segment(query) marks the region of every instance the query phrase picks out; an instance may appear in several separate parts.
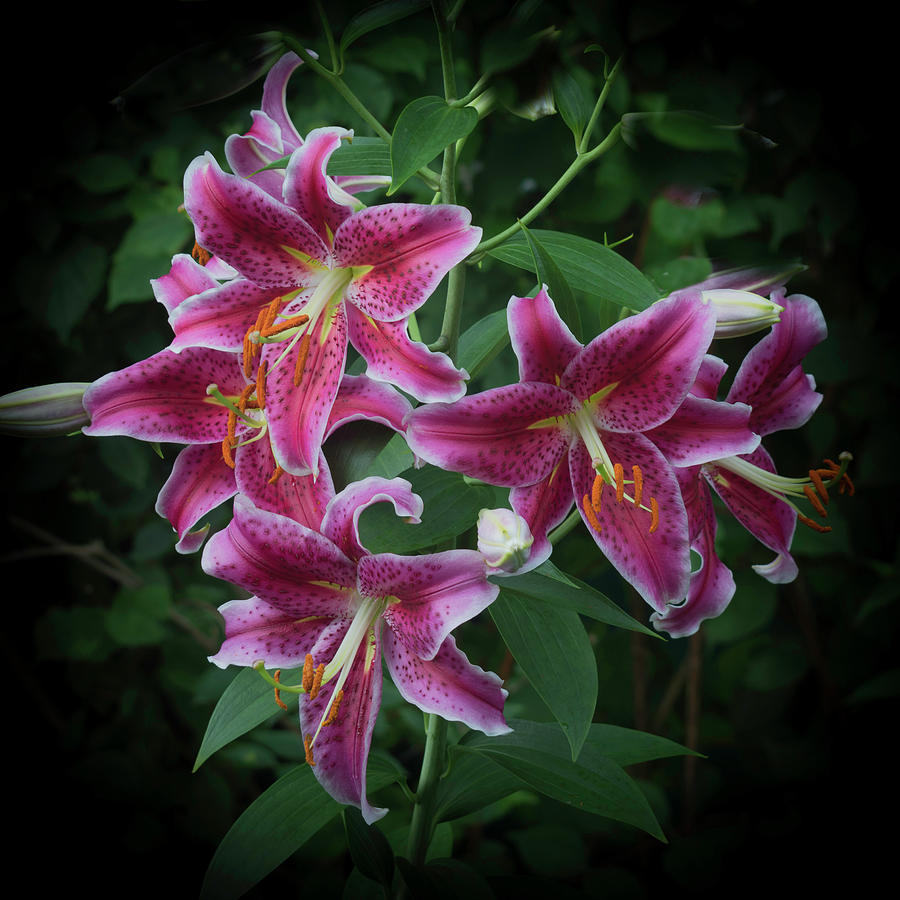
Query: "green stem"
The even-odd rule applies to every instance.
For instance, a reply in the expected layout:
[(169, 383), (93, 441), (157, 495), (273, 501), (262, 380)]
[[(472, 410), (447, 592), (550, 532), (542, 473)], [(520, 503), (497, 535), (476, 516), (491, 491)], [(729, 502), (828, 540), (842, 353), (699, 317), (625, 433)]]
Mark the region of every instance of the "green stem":
[(618, 122), (600, 144), (586, 153), (579, 153), (564, 173), (542, 198), (526, 213), (519, 218), (516, 223), (493, 237), (481, 242), (467, 259), (469, 263), (477, 262), (486, 252), (503, 243), (518, 231), (521, 224), (527, 225), (549, 206), (569, 184), (581, 170), (601, 156), (618, 140), (622, 122)]
[(587, 124), (578, 149), (579, 153), (586, 152), (589, 144), (590, 138), (600, 113), (605, 103), (609, 91), (621, 65), (622, 59), (620, 58), (615, 64), (609, 73)]
[(425, 749), (420, 778), (416, 791), (416, 802), (413, 809), (408, 845), (408, 858), (414, 866), (423, 865), (434, 828), (433, 815), (437, 789), (444, 766), (447, 728), (447, 721), (437, 714), (429, 714), (427, 718)]
[(324, 30), (332, 63), (332, 72), (337, 73), (339, 69), (339, 62), (333, 35), (328, 20), (321, 2), (321, 0), (315, 0), (315, 6)]
[[(383, 140), (390, 146), (392, 139), (391, 134), (369, 110), (365, 105), (345, 83), (339, 76), (322, 65), (314, 59), (302, 44), (290, 35), (284, 35), (284, 42), (303, 59), (305, 64), (309, 66), (315, 73), (327, 81), (334, 89), (357, 113), (372, 129)], [(427, 167), (421, 167), (416, 174), (433, 190), (437, 190), (439, 185), (439, 178), (437, 174)]]

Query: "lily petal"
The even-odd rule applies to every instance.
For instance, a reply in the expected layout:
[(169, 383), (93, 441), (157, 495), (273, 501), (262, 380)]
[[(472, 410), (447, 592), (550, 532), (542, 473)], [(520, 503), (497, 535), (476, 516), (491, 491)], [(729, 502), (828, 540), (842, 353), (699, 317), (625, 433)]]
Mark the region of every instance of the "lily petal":
[(248, 180), (224, 173), (210, 153), (190, 163), (184, 178), (185, 207), (194, 225), (198, 243), (230, 264), (240, 273), (262, 287), (288, 288), (310, 286), (322, 275), (321, 261), (327, 255), (327, 248), (310, 227), (297, 213)]
[(470, 225), (471, 215), (467, 209), (457, 206), (393, 203), (378, 205), (359, 211), (344, 222), (334, 236), (334, 253), (337, 265), (343, 267), (372, 267), (366, 273), (356, 277), (347, 288), (345, 298), (375, 320), (386, 322), (404, 319), (428, 298), (448, 271), (467, 256), (479, 242), (482, 229)]
[(645, 433), (674, 466), (692, 466), (720, 458), (752, 452), (759, 446), (760, 437), (748, 428), (752, 409), (745, 404), (720, 402), (701, 398), (689, 394), (674, 415), (661, 425)]
[(84, 406), (91, 418), (91, 424), (83, 429), (83, 433), (94, 436), (127, 435), (143, 440), (182, 443), (212, 443), (225, 437), (227, 425), (227, 409), (208, 400), (207, 387), (215, 383), (224, 395), (239, 395), (244, 386), (234, 354), (199, 348), (189, 348), (178, 354), (165, 350), (120, 371), (107, 374), (93, 383), (84, 394)]
[[(738, 521), (763, 544), (778, 555), (772, 563), (755, 568), (763, 577), (774, 583), (788, 583), (796, 578), (798, 568), (789, 551), (796, 525), (796, 512), (779, 499), (732, 472), (710, 463), (702, 468), (703, 475)], [(775, 466), (770, 455), (762, 446), (742, 458), (767, 471), (775, 472)]]
[(178, 535), (176, 551), (184, 554), (194, 552), (202, 545), (210, 526), (193, 529), (200, 519), (236, 493), (235, 473), (224, 463), (220, 443), (186, 446), (177, 456), (171, 473), (158, 496), (155, 509), (159, 515), (169, 520)]
[(505, 386), (462, 398), (453, 404), (433, 403), (415, 409), (407, 421), (407, 440), (411, 450), (422, 459), (450, 471), (456, 471), (500, 486), (520, 486), (534, 484), (549, 476), (569, 446), (572, 432), (567, 424), (559, 422), (559, 418), (576, 412), (579, 404), (570, 393), (556, 386), (537, 382), (524, 382)]
[(470, 663), (465, 654), (458, 649), (452, 635), (448, 636), (432, 660), (426, 662), (410, 652), (391, 630), (384, 631), (384, 655), (391, 677), (403, 698), (428, 713), (434, 713), (450, 721), (457, 721), (492, 736), (511, 732), (503, 715), (503, 706), (507, 693), (499, 676)]
[[(578, 507), (586, 526), (597, 544), (614, 566), (656, 611), (663, 613), (670, 602), (682, 600), (688, 593), (690, 569), (687, 515), (677, 480), (671, 467), (650, 440), (642, 434), (620, 435), (605, 432), (604, 442), (612, 459), (621, 461), (628, 472), (632, 465), (640, 466), (643, 478), (642, 504), (649, 507), (651, 498), (657, 501), (659, 512), (659, 527), (650, 534), (651, 514), (626, 499), (616, 503), (613, 491), (608, 486), (601, 497), (600, 510), (593, 515), (601, 527), (598, 532), (580, 501)], [(595, 472), (583, 443), (578, 441), (570, 452), (569, 459), (573, 493), (576, 498), (591, 497)]]
[(172, 259), (170, 272), (150, 281), (154, 296), (166, 309), (170, 313), (188, 298), (219, 286), (218, 282), (205, 267), (200, 265), (188, 254), (176, 254)]
[(526, 487), (513, 487), (510, 491), (510, 504), (513, 510), (526, 521), (534, 539), (528, 565), (530, 569), (544, 561), (551, 555), (552, 547), (548, 539), (548, 533), (562, 522), (572, 509), (573, 497), (568, 461), (568, 454), (562, 454), (557, 465), (546, 478), (533, 485)]
[(288, 518), (256, 508), (249, 499), (238, 494), (234, 502), (234, 517), (225, 530), (213, 535), (203, 551), (202, 566), (206, 573), (237, 584), (274, 606), (299, 617), (319, 615), (346, 615), (348, 608), (348, 598), (356, 583), (355, 565), (328, 539)]
[(407, 333), (408, 318), (395, 322), (382, 322), (374, 320), (351, 304), (347, 304), (350, 342), (367, 362), (367, 376), (393, 384), (423, 402), (455, 401), (466, 393), (466, 381), (469, 376), (465, 369), (457, 369), (446, 354), (429, 350), (425, 344), (410, 340)]
[(608, 392), (596, 404), (595, 422), (604, 430), (625, 433), (647, 430), (667, 420), (678, 408), (693, 384), (715, 330), (715, 315), (710, 308), (686, 298), (675, 298), (657, 302), (646, 311), (618, 322), (593, 340), (572, 361), (563, 376), (560, 384), (584, 402), (601, 391)]
[[(272, 449), (279, 464), (286, 471), (296, 475), (315, 474), (332, 407), (343, 376), (347, 347), (347, 325), (342, 304), (338, 305), (331, 315), (320, 316), (310, 334), (308, 349), (299, 379), (295, 378), (298, 357), (303, 351), (303, 341), (299, 341), (281, 360), (286, 348), (279, 344), (270, 344), (263, 351), (262, 358), (268, 365), (266, 410)], [(286, 306), (285, 315), (293, 315), (300, 307), (295, 302)]]
[(353, 131), (338, 127), (316, 128), (308, 134), (301, 148), (293, 152), (286, 171), (284, 185), (284, 199), (318, 235), (324, 246), (330, 247), (335, 233), (339, 227), (354, 211), (356, 204), (348, 205), (342, 201), (350, 196), (338, 190), (326, 173), (327, 164), (333, 152), (340, 146), (343, 139), (352, 139)]
[(360, 514), (371, 505), (380, 502), (391, 502), (396, 514), (418, 523), (423, 510), (423, 502), (419, 496), (413, 493), (409, 482), (401, 478), (387, 479), (373, 476), (350, 484), (332, 499), (328, 506), (320, 528), (322, 534), (330, 539), (350, 558), (356, 560), (368, 553), (359, 540), (358, 523)]
[(250, 666), (262, 659), (269, 668), (279, 667), (294, 668), (302, 665), (306, 654), (310, 652), (322, 630), (331, 620), (323, 618), (300, 619), (256, 597), (231, 601), (218, 608), (225, 621), (225, 639), (217, 653), (208, 660), (223, 669), (229, 665)]
[(330, 436), (336, 429), (349, 422), (363, 419), (380, 423), (400, 433), (405, 432), (404, 421), (413, 408), (408, 400), (391, 386), (371, 379), (365, 375), (354, 376), (345, 374), (341, 380), (340, 387), (329, 417), (325, 437)]
[[(308, 738), (316, 735), (312, 751), (314, 759), (313, 774), (335, 800), (358, 807), (368, 825), (385, 816), (387, 809), (371, 807), (366, 796), (366, 768), (372, 735), (381, 700), (382, 686), (381, 648), (378, 633), (380, 626), (376, 625), (373, 652), (369, 657), (364, 643), (358, 652), (343, 687), (343, 694), (336, 721), (316, 731), (330, 703), (335, 684), (333, 680), (323, 686), (315, 699), (306, 698), (300, 702), (300, 722), (304, 735)], [(334, 655), (348, 627), (349, 622), (335, 622), (324, 629), (311, 652), (314, 659), (329, 659)]]
[(448, 550), (440, 553), (409, 557), (386, 553), (362, 557), (358, 564), (358, 581), (360, 593), (366, 596), (395, 598), (384, 611), (383, 617), (401, 643), (412, 653), (422, 659), (431, 660), (451, 631), (483, 610), (496, 598), (500, 588), (486, 580), (485, 562), (480, 554), (470, 550)]
[(519, 362), (519, 381), (538, 381), (559, 385), (561, 376), (571, 361), (583, 348), (557, 313), (555, 306), (544, 285), (535, 297), (511, 297), (507, 309), (508, 325), (512, 346)]

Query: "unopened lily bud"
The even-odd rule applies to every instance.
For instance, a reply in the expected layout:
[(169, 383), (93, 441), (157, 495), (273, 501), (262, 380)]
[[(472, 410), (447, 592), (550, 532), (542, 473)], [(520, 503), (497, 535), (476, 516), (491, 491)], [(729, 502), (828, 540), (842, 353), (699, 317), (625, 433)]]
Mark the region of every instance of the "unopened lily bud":
[(510, 573), (520, 570), (528, 561), (534, 539), (526, 522), (523, 518), (510, 510), (502, 509), (481, 509), (477, 525), (477, 547), (489, 567)]
[(703, 290), (700, 295), (702, 302), (712, 306), (716, 314), (715, 338), (724, 338), (745, 336), (770, 327), (778, 322), (784, 307), (769, 299), (749, 291), (728, 289)]
[(20, 390), (0, 397), (0, 433), (28, 437), (44, 437), (65, 435), (79, 430), (90, 423), (90, 419), (83, 406), (83, 395), (90, 383), (54, 383)]
[(806, 268), (803, 264), (795, 263), (778, 265), (747, 266), (715, 271), (706, 279), (690, 286), (684, 290), (698, 289), (702, 291), (727, 290), (747, 291), (762, 295), (766, 295), (785, 286), (789, 279)]

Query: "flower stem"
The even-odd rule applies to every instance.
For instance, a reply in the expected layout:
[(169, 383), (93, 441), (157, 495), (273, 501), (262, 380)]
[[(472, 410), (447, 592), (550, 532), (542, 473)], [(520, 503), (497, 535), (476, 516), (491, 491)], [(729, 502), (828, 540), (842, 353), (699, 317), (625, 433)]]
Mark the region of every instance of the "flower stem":
[(416, 791), (416, 802), (413, 810), (408, 843), (408, 858), (414, 866), (423, 865), (434, 828), (433, 815), (437, 789), (444, 766), (447, 725), (447, 721), (437, 714), (426, 715), (427, 722), (425, 750), (419, 782)]
[(487, 252), (503, 243), (520, 229), (520, 224), (527, 225), (550, 205), (569, 184), (581, 170), (605, 153), (619, 138), (622, 124), (618, 121), (603, 140), (590, 151), (579, 153), (570, 165), (557, 181), (540, 200), (513, 225), (496, 235), (480, 243), (468, 258), (468, 262), (475, 262)]

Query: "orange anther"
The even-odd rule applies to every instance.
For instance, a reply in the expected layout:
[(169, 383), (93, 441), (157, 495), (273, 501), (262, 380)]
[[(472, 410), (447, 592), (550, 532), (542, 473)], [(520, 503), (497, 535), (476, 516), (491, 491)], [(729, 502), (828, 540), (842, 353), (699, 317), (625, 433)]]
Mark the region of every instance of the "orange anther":
[(303, 336), (300, 341), (298, 356), (296, 362), (293, 380), (294, 386), (298, 386), (301, 382), (310, 345), (310, 333), (306, 332)]
[(658, 504), (655, 498), (651, 498), (650, 505), (651, 503), (651, 522), (649, 530), (649, 533), (653, 533), (657, 530), (659, 523), (659, 513)]
[(340, 704), (343, 698), (343, 690), (339, 690), (333, 700), (327, 717), (323, 723), (323, 727), (330, 725), (336, 720), (338, 713)]
[(809, 472), (809, 476), (823, 504), (827, 505), (829, 499), (828, 494), (820, 474), (817, 470), (811, 469)]
[[(275, 701), (283, 710), (287, 711), (288, 708), (286, 703), (281, 700), (279, 687), (274, 688)], [(281, 670), (277, 669), (273, 674), (273, 678), (275, 682), (280, 682), (280, 674)]]
[(265, 381), (267, 373), (267, 361), (262, 361), (258, 368), (255, 387), (257, 404), (260, 409), (265, 409)]
[(250, 340), (249, 336), (250, 332), (248, 331), (243, 338), (242, 347), (242, 366), (244, 375), (249, 378), (252, 370), (252, 362), (254, 354), (254, 346)]
[(855, 488), (853, 483), (849, 476), (845, 472), (840, 482), (839, 493), (843, 494), (846, 488), (849, 496), (853, 496), (855, 492)]
[(302, 674), (301, 688), (304, 692), (309, 693), (313, 680), (314, 661), (310, 653), (306, 653)]
[(613, 471), (616, 483), (616, 502), (622, 502), (624, 495), (624, 473), (622, 463), (615, 463)]
[(599, 520), (587, 494), (583, 495), (583, 511), (591, 527), (595, 532), (600, 533), (602, 529)]
[(315, 763), (312, 752), (312, 737), (308, 735), (304, 737), (305, 761), (311, 766), (315, 766)]
[(805, 515), (798, 513), (798, 519), (813, 530), (820, 533), (827, 533), (832, 531), (831, 527), (821, 525)]
[(264, 317), (261, 323), (261, 329), (268, 329), (272, 324), (277, 314), (281, 301), (281, 296), (274, 298), (266, 308)]
[(192, 257), (199, 265), (204, 266), (207, 264), (212, 257), (211, 253), (202, 247), (195, 241), (194, 245), (191, 252)]
[(642, 487), (643, 489), (642, 473), (640, 469), (637, 465), (633, 465), (632, 469), (634, 488), (634, 503), (636, 508), (640, 506), (642, 497)]
[(818, 496), (811, 485), (805, 485), (802, 490), (810, 503), (822, 518), (827, 517), (827, 512)]
[(277, 463), (275, 469), (267, 484), (273, 484), (278, 481), (284, 472), (284, 471)]
[(235, 462), (232, 453), (232, 444), (230, 439), (227, 437), (222, 440), (222, 451), (224, 460), (229, 467), (233, 469), (235, 468)]
[(263, 337), (270, 337), (279, 334), (292, 328), (301, 326), (309, 321), (309, 317), (304, 314), (284, 320), (276, 325), (261, 328), (260, 332)]
[(325, 668), (325, 664), (319, 664), (316, 668), (313, 676), (312, 683), (309, 692), (309, 699), (314, 700), (317, 696), (321, 687), (321, 683)]
[(593, 482), (590, 505), (591, 505), (596, 513), (600, 513), (601, 505), (602, 490), (605, 482), (601, 475), (597, 473)]

